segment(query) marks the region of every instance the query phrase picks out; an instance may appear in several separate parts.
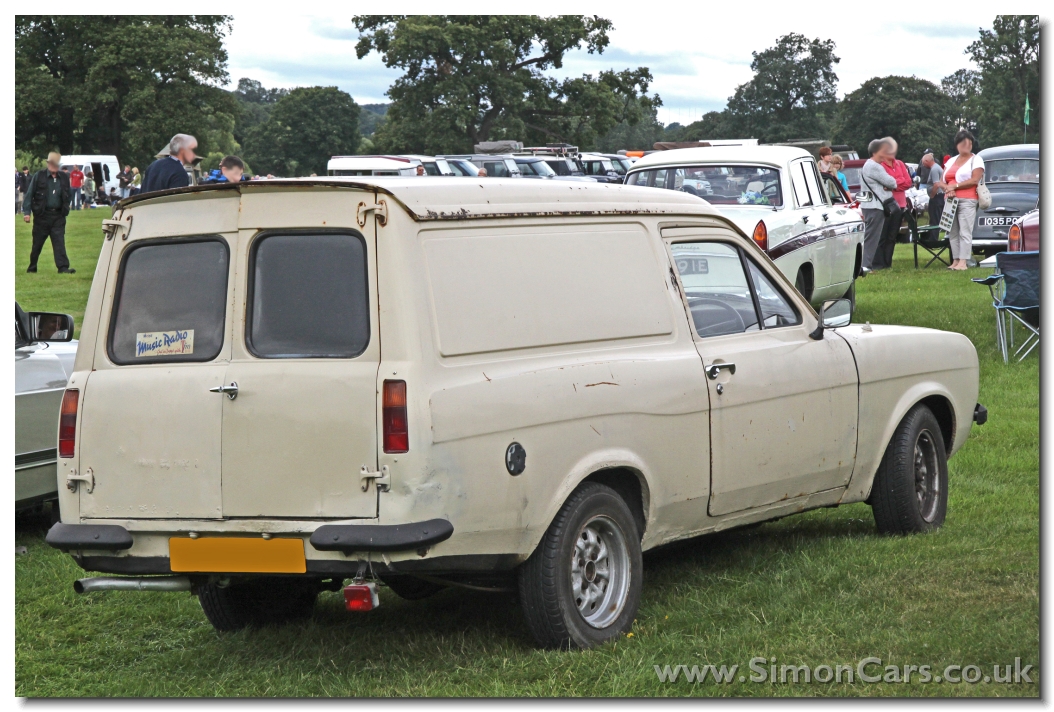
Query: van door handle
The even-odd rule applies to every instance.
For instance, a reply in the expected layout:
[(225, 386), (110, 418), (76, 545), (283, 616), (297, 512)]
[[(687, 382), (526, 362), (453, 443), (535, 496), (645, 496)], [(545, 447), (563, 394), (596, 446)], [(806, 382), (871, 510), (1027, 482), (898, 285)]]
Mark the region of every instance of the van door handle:
[(237, 383), (232, 381), (229, 386), (219, 386), (209, 389), (210, 392), (219, 393), (225, 393), (229, 399), (233, 401), (237, 396), (239, 388)]
[(716, 379), (722, 369), (727, 369), (731, 375), (734, 375), (736, 371), (736, 364), (729, 362), (723, 362), (721, 363), (713, 363), (706, 368), (706, 375), (712, 380)]

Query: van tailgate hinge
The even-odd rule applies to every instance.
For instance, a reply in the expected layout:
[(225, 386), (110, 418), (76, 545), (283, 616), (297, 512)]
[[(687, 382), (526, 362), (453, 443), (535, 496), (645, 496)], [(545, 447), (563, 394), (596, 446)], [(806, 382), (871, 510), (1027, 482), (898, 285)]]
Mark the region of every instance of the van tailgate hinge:
[(128, 240), (132, 226), (133, 216), (129, 215), (126, 220), (108, 219), (102, 220), (102, 229), (107, 240), (111, 240), (115, 237), (117, 230), (124, 230), (122, 240)]
[(359, 202), (356, 213), (357, 223), (360, 227), (365, 227), (367, 218), (367, 213), (373, 212), (378, 222), (383, 227), (387, 221), (387, 204), (385, 200), (381, 199), (375, 205), (368, 205), (364, 202)]
[(368, 490), (370, 480), (375, 480), (378, 491), (384, 492), (389, 491), (391, 482), (390, 479), (390, 473), (388, 465), (383, 465), (379, 471), (371, 471), (367, 465), (363, 465), (360, 470), (361, 482), (361, 488), (364, 493)]
[(78, 475), (76, 469), (71, 469), (66, 479), (66, 487), (72, 492), (76, 492), (78, 483), (83, 483), (88, 494), (92, 493), (95, 485), (93, 473), (91, 467), (82, 475)]

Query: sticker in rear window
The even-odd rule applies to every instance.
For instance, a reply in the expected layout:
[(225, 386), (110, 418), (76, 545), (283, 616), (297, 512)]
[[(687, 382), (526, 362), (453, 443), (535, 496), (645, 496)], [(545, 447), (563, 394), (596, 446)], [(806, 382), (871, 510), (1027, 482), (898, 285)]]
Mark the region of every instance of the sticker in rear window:
[(194, 329), (159, 332), (136, 333), (136, 357), (166, 356), (193, 354), (194, 344)]

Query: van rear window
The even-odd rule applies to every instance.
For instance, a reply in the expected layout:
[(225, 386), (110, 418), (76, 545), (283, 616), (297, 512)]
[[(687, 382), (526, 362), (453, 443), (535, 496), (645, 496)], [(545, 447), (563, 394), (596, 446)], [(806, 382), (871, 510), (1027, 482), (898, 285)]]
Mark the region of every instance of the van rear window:
[(353, 358), (364, 352), (370, 337), (368, 285), (365, 241), (359, 235), (344, 233), (300, 234), (270, 234), (257, 240), (251, 250), (246, 341), (250, 351), (256, 356), (266, 358), (301, 358), (310, 357)]
[(124, 254), (109, 335), (109, 352), (111, 359), (118, 364), (196, 361), (210, 361), (218, 355), (223, 344), (229, 258), (227, 243), (217, 238), (143, 242), (132, 247)]

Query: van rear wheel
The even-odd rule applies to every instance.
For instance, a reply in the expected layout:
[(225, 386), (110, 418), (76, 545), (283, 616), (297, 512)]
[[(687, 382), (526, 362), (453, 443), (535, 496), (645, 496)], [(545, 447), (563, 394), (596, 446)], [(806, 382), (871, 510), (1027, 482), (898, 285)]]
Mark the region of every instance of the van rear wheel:
[(639, 531), (633, 515), (625, 501), (611, 488), (598, 483), (586, 483), (578, 488), (562, 507), (535, 551), (519, 571), (520, 601), (529, 627), (538, 644), (547, 648), (591, 648), (630, 631), (640, 603), (643, 570)]
[(259, 577), (254, 579), (233, 580), (226, 585), (211, 583), (200, 586), (198, 590), (199, 601), (206, 616), (217, 631), (225, 632), (238, 630), (251, 626), (278, 625), (307, 618), (311, 615), (321, 586), (319, 580), (311, 578), (275, 577)]

